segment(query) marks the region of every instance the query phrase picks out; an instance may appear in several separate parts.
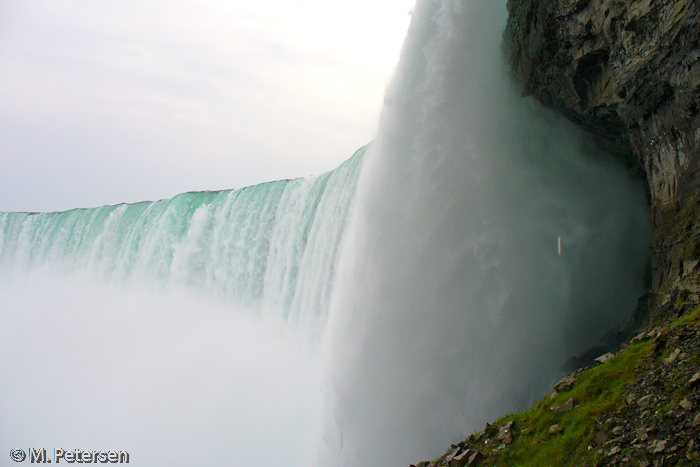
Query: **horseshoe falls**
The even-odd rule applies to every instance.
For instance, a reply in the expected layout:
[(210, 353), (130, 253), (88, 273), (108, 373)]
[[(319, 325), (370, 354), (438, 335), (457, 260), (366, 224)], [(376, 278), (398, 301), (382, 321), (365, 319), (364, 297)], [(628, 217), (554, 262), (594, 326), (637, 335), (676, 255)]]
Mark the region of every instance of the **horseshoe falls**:
[(132, 465), (174, 465), (405, 466), (441, 454), (446, 447), (505, 413), (521, 410), (548, 391), (563, 362), (595, 345), (608, 331), (626, 326), (645, 287), (644, 275), (649, 263), (650, 225), (644, 185), (568, 123), (512, 90), (500, 51), (506, 4), (487, 0), (418, 0), (395, 76), (388, 89), (376, 140), (334, 171), (311, 178), (272, 182), (239, 190), (183, 194), (167, 200), (54, 213), (5, 213), (0, 215), (0, 372), (0, 446), (129, 451)]
[(325, 320), (338, 247), (365, 147), (334, 171), (306, 179), (276, 181), (232, 191), (185, 193), (168, 200), (50, 213), (4, 213), (0, 219), (0, 262), (3, 274), (49, 267), (61, 273), (79, 271), (105, 281), (143, 286), (152, 290), (183, 288), (193, 289), (231, 304), (256, 309), (258, 313), (275, 315), (297, 328), (312, 328), (306, 331), (313, 336)]
[(338, 249), (366, 147), (332, 172), (309, 178), (271, 182), (238, 190), (182, 194), (169, 200), (49, 213), (0, 213), (0, 313), (2, 317), (0, 373), (0, 443), (39, 449), (126, 450), (134, 465), (308, 465), (314, 447), (320, 408), (320, 378), (315, 348), (325, 326)]

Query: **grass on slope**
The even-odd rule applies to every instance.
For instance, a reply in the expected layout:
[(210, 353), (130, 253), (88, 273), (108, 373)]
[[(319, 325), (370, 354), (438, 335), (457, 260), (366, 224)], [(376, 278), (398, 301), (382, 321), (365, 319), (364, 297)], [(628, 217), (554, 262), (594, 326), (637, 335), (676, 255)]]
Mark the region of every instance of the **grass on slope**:
[[(579, 374), (574, 385), (571, 389), (544, 398), (534, 406), (522, 413), (507, 416), (494, 423), (493, 427), (499, 427), (513, 419), (515, 423), (513, 443), (497, 452), (487, 453), (482, 465), (504, 465), (525, 467), (530, 466), (534, 467), (593, 464), (599, 455), (594, 439), (600, 429), (596, 424), (597, 419), (623, 405), (626, 395), (625, 386), (633, 380), (636, 368), (640, 365), (642, 358), (652, 350), (654, 342), (636, 342), (604, 364), (587, 370)], [(552, 412), (551, 407), (564, 404), (570, 397), (574, 399), (574, 409), (568, 412), (557, 414)], [(556, 434), (550, 434), (550, 427), (556, 424), (564, 430)]]

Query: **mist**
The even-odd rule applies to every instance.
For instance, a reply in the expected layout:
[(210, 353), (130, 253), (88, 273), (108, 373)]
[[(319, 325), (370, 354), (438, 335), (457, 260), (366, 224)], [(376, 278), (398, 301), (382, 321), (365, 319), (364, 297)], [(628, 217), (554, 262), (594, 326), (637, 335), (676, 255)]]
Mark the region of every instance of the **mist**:
[(327, 398), (320, 465), (364, 466), (399, 466), (436, 457), (448, 446), (506, 413), (522, 410), (550, 389), (561, 363), (595, 344), (607, 330), (626, 325), (638, 299), (645, 292), (643, 276), (649, 260), (650, 228), (642, 181), (630, 179), (623, 167), (588, 143), (585, 135), (531, 100), (517, 97), (508, 79), (500, 49), (500, 36), (507, 16), (504, 3), (489, 1), (425, 1), (417, 3), (395, 80), (388, 90), (377, 139), (366, 156), (341, 257), (324, 349)]
[(233, 191), (188, 193), (166, 200), (53, 213), (0, 213), (0, 353), (0, 447), (8, 453), (12, 449), (46, 449), (51, 457), (54, 449), (127, 450), (132, 465), (267, 465), (310, 466), (320, 431), (321, 387), (318, 340), (324, 328), (337, 253), (364, 152), (363, 148), (334, 171), (313, 177), (273, 182)]
[(153, 293), (133, 286), (127, 288), (102, 284), (78, 274), (61, 277), (43, 270), (0, 283), (0, 308), (4, 317), (0, 333), (0, 394), (0, 447), (5, 454), (12, 449), (45, 448), (52, 457), (54, 448), (90, 450), (124, 450), (130, 454), (130, 465), (142, 466), (241, 465), (308, 465), (319, 413), (318, 360), (309, 347), (279, 322), (259, 319), (247, 311), (181, 291)]

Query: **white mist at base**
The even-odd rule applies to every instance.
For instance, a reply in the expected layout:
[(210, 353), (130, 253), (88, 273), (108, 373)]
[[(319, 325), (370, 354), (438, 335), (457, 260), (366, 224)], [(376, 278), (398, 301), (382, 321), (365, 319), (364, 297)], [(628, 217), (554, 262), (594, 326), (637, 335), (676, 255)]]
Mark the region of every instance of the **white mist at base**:
[(324, 331), (339, 247), (365, 148), (333, 171), (313, 177), (272, 182), (230, 191), (185, 193), (171, 199), (52, 213), (0, 213), (0, 416), (0, 449), (37, 449), (126, 450), (133, 465), (233, 465), (240, 466), (269, 465), (308, 466), (319, 429), (320, 385), (317, 343)]
[[(396, 77), (388, 92), (378, 137), (366, 156), (340, 261), (324, 345), (327, 403), (319, 466), (396, 467), (436, 457), (449, 445), (508, 412), (521, 410), (548, 390), (563, 361), (589, 348), (610, 329), (626, 325), (644, 288), (643, 276), (649, 260), (650, 226), (642, 182), (631, 180), (620, 165), (586, 145), (583, 134), (531, 101), (516, 96), (507, 80), (500, 47), (506, 16), (505, 3), (488, 0), (418, 0)], [(558, 255), (559, 238), (566, 255)]]
[(5, 457), (11, 449), (45, 448), (51, 458), (55, 448), (90, 450), (124, 450), (130, 454), (130, 466), (243, 466), (266, 465), (307, 466), (318, 419), (319, 393), (317, 357), (292, 332), (275, 322), (265, 322), (250, 313), (181, 292), (155, 293), (104, 285), (74, 274), (63, 278), (37, 271), (0, 284), (0, 308), (4, 322), (0, 330), (0, 414), (0, 449)]

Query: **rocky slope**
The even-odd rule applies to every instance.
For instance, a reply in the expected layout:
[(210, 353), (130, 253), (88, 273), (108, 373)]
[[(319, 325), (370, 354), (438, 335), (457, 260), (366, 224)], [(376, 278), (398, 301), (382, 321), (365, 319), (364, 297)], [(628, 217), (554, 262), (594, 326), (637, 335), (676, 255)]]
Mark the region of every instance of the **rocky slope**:
[(439, 467), (471, 465), (512, 466), (577, 466), (596, 465), (663, 466), (700, 465), (700, 156), (700, 3), (696, 0), (508, 0), (509, 19), (504, 36), (505, 51), (520, 91), (555, 109), (585, 129), (648, 182), (653, 228), (652, 253), (652, 280), (646, 329), (615, 355), (608, 354), (593, 367), (572, 373), (555, 387), (555, 391), (526, 412), (507, 416), (452, 446), (440, 458), (415, 464), (419, 467)]
[(644, 467), (698, 465), (700, 458), (700, 308), (670, 325), (639, 334), (618, 355), (606, 354), (591, 368), (574, 372), (555, 385), (555, 391), (525, 412), (506, 416), (449, 448), (445, 454), (432, 461), (422, 461), (413, 467), (508, 466), (528, 467), (559, 466), (609, 466), (616, 465)]

